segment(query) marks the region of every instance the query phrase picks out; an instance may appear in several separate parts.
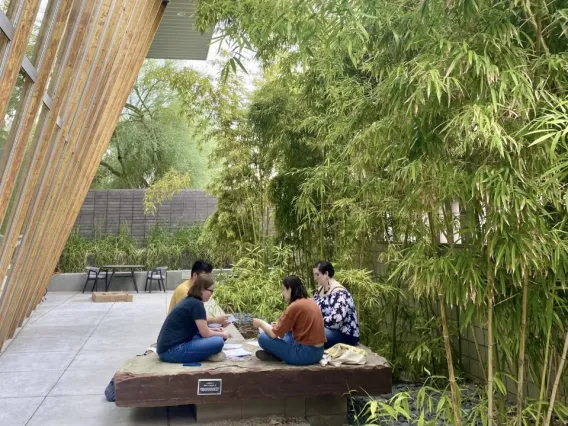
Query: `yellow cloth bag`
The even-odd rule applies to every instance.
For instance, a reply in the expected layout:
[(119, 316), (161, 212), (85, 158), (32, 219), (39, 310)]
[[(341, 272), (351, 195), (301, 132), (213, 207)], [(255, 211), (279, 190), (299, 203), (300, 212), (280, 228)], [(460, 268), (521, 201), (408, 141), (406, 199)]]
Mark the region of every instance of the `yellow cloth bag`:
[(330, 364), (333, 366), (339, 366), (343, 364), (350, 365), (361, 365), (366, 364), (366, 351), (360, 348), (359, 348), (341, 343), (339, 343), (324, 351), (325, 352), (320, 364), (324, 366)]

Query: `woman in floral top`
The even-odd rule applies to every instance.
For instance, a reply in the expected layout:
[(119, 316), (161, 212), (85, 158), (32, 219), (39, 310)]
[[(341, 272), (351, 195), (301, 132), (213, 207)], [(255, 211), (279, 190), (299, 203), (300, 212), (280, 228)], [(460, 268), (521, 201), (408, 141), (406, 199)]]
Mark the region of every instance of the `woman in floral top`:
[(351, 294), (340, 284), (334, 278), (334, 269), (331, 263), (327, 261), (319, 261), (314, 265), (313, 270), (314, 278), (318, 286), (314, 295), (314, 300), (318, 305), (324, 318), (325, 333), (327, 340), (324, 348), (328, 348), (338, 343), (343, 343), (355, 346), (359, 343), (359, 326), (355, 304)]

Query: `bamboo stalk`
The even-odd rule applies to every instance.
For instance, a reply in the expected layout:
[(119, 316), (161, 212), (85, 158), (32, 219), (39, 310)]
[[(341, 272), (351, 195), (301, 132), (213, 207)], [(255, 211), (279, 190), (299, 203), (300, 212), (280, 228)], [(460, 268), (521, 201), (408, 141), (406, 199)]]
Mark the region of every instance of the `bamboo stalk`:
[(483, 376), (486, 380), (487, 383), (487, 374), (485, 368), (483, 364), (479, 346), (473, 325), (470, 325), (470, 329), (471, 328), (475, 346), (477, 357), (480, 363), (482, 371)]
[(488, 266), (487, 279), (487, 286), (488, 320), (487, 324), (488, 332), (487, 365), (487, 384), (488, 406), (488, 426), (493, 426), (494, 404), (493, 386), (494, 382), (493, 361), (493, 347), (494, 343), (493, 338), (494, 291), (494, 273), (491, 260), (491, 252), (490, 248), (492, 239), (488, 238), (487, 245), (487, 262)]
[[(552, 319), (547, 331), (547, 335), (545, 349), (545, 356), (543, 364), (543, 369), (541, 373), (541, 383), (540, 387), (539, 396), (538, 408), (536, 418), (536, 426), (540, 425), (542, 407), (542, 403), (544, 399), (545, 390), (546, 386), (546, 381), (548, 362), (549, 357), (550, 353), (550, 345), (552, 326)], [(547, 305), (547, 313), (551, 312), (553, 308), (554, 298), (550, 297), (549, 302)]]
[(448, 366), (450, 389), (451, 389), (452, 405), (454, 417), (454, 426), (461, 426), (461, 415), (460, 411), (461, 405), (459, 401), (458, 390), (455, 377), (452, 356), (446, 307), (443, 295), (444, 294), (440, 293), (438, 295), (442, 319), (443, 332), (443, 336)]
[[(441, 283), (436, 283), (436, 288), (438, 288), (438, 297), (442, 319), (442, 327), (444, 344), (447, 360), (449, 381), (451, 393), (453, 414), (454, 416), (454, 426), (461, 426), (461, 405), (459, 399), (459, 395), (455, 377), (450, 340), (447, 314), (444, 296), (440, 287)], [(434, 256), (438, 258), (438, 235), (434, 219), (434, 215), (431, 211), (428, 214), (428, 219), (431, 236), (431, 241), (434, 251)]]
[(518, 371), (517, 398), (517, 403), (516, 424), (520, 426), (522, 423), (523, 395), (524, 377), (524, 367), (526, 343), (526, 324), (528, 301), (528, 288), (529, 280), (528, 273), (524, 267), (523, 269), (522, 305), (521, 324), (519, 348)]
[(566, 334), (561, 360), (556, 373), (554, 384), (551, 395), (550, 400), (549, 406), (546, 418), (543, 426), (549, 426), (551, 420), (555, 402), (556, 396), (558, 390), (560, 379), (561, 379), (568, 350), (568, 328)]

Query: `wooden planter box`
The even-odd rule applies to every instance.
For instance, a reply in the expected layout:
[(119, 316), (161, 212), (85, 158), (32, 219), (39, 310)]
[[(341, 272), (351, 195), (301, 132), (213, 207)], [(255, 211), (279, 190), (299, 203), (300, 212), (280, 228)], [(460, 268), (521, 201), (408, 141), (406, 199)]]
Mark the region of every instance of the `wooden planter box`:
[(133, 302), (133, 295), (128, 293), (122, 292), (92, 292), (92, 300), (95, 302)]

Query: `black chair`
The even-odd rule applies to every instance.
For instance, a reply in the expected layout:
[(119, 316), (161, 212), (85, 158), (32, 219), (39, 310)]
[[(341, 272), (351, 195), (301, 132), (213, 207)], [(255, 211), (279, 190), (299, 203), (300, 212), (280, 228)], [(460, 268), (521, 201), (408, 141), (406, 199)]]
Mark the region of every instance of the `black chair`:
[(98, 279), (104, 279), (105, 285), (105, 290), (107, 286), (108, 272), (97, 267), (86, 266), (87, 276), (84, 287), (82, 292), (84, 293), (88, 283), (92, 279), (94, 282), (91, 291), (98, 290)]
[(146, 280), (145, 290), (146, 292), (149, 284), (149, 291), (151, 294), (152, 288), (152, 281), (154, 280), (158, 281), (159, 286), (159, 290), (162, 290), (163, 285), (163, 291), (166, 292), (165, 280), (166, 276), (167, 267), (158, 267), (153, 270), (148, 272)]

